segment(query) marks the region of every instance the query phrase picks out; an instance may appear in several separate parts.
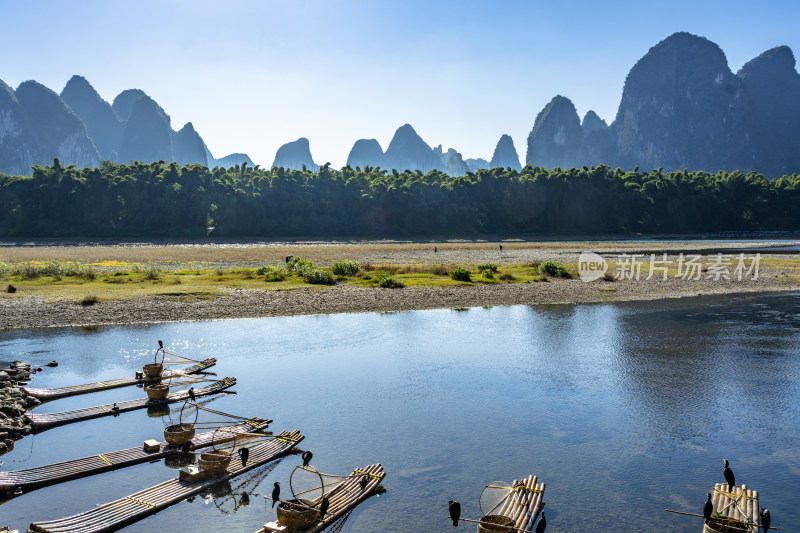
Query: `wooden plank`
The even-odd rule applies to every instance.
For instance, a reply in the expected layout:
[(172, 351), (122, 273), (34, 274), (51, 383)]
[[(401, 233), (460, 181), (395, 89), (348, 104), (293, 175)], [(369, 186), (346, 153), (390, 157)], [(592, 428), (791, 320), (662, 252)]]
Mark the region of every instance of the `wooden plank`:
[(47, 389), (28, 387), (22, 387), (23, 392), (42, 401), (49, 401), (61, 398), (134, 385), (142, 385), (159, 382), (163, 379), (168, 379), (188, 374), (195, 374), (214, 366), (216, 362), (215, 358), (208, 359), (182, 369), (164, 372), (161, 378), (144, 378), (138, 379), (134, 377), (109, 380), (60, 388)]
[(251, 448), (247, 465), (243, 467), (239, 455), (234, 455), (227, 472), (198, 481), (192, 482), (177, 478), (159, 484), (121, 499), (105, 504), (85, 512), (61, 519), (33, 523), (29, 525), (28, 533), (55, 533), (59, 532), (86, 533), (102, 533), (115, 531), (199, 493), (216, 484), (233, 478), (285, 455), (304, 438), (298, 430), (291, 432), (284, 432), (265, 442)]
[[(19, 488), (25, 493), (39, 488), (71, 480), (94, 475), (134, 465), (157, 460), (180, 452), (179, 448), (160, 441), (158, 451), (146, 452), (143, 446), (109, 452), (67, 461), (16, 471), (0, 471), (0, 494), (5, 492), (9, 497)], [(248, 433), (266, 429), (272, 421), (254, 418), (245, 422), (219, 429), (215, 443), (225, 443), (233, 439), (235, 433)], [(191, 441), (191, 450), (201, 449), (210, 445), (215, 432), (209, 431), (195, 436)]]
[[(114, 414), (114, 405), (118, 408), (117, 413), (122, 413), (143, 408), (159, 406), (186, 400), (189, 396), (187, 391), (179, 391), (168, 395), (165, 400), (151, 400), (147, 398), (143, 398), (116, 403), (56, 413), (26, 413), (25, 417), (30, 421), (33, 432), (39, 432), (57, 426), (105, 416), (110, 416)], [(228, 377), (204, 387), (194, 389), (195, 397), (218, 393), (236, 384), (236, 379), (232, 377)]]

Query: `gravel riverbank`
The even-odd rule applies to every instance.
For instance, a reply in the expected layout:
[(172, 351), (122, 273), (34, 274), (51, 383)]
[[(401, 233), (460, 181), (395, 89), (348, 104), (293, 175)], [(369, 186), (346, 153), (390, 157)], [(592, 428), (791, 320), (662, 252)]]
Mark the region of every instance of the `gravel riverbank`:
[[(757, 279), (706, 279), (705, 273), (697, 281), (674, 278), (599, 280), (587, 283), (577, 279), (557, 279), (534, 283), (482, 283), (444, 287), (408, 287), (400, 289), (365, 288), (343, 285), (328, 287), (311, 286), (289, 290), (228, 288), (218, 297), (191, 301), (167, 295), (158, 295), (126, 300), (101, 301), (92, 305), (27, 296), (3, 294), (0, 298), (0, 329), (103, 325), (339, 313), (379, 312), (508, 305), (527, 305), (662, 299), (712, 294), (788, 291), (800, 290), (795, 254), (776, 254), (762, 248), (761, 255), (774, 261), (762, 261)], [(765, 247), (763, 243), (700, 242), (684, 243), (538, 243), (504, 242), (502, 253), (497, 243), (338, 244), (288, 244), (239, 247), (187, 246), (142, 247), (136, 246), (102, 247), (81, 246), (56, 248), (61, 260), (144, 261), (166, 266), (183, 261), (197, 261), (226, 268), (279, 261), (286, 255), (302, 255), (323, 266), (326, 262), (344, 259), (380, 264), (446, 263), (469, 264), (492, 262), (502, 265), (554, 259), (567, 263), (576, 263), (581, 250), (592, 249), (611, 259), (621, 253), (667, 253), (675, 257), (680, 251), (708, 255), (719, 253), (733, 254)], [(3, 248), (3, 260), (30, 260), (34, 257), (50, 257), (56, 252), (50, 247)]]

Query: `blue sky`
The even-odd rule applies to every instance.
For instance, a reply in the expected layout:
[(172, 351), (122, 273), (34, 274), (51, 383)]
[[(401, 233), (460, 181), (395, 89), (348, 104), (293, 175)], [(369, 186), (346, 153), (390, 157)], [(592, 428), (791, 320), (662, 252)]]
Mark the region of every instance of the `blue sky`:
[(257, 164), (270, 165), (280, 144), (307, 136), (315, 162), (342, 166), (353, 143), (360, 138), (377, 138), (385, 150), (396, 128), (410, 122), (428, 144), (457, 148), (464, 156), (489, 158), (500, 135), (509, 133), (524, 161), (526, 140), (537, 114), (557, 93), (571, 98), (581, 116), (591, 108), (610, 123), (614, 118), (627, 72), (648, 49), (677, 30), (707, 37), (722, 47), (732, 71), (769, 48), (785, 44), (800, 52), (800, 2), (784, 1), (560, 1), (418, 1), (414, 0), (288, 1), (250, 0), (24, 1), (0, 0), (0, 25), (3, 29), (4, 52), (0, 58), (0, 78), (12, 87), (31, 78), (59, 92), (73, 74), (84, 75), (108, 102), (126, 88), (141, 88), (170, 113), (175, 130), (191, 120), (216, 157), (236, 151), (247, 152)]

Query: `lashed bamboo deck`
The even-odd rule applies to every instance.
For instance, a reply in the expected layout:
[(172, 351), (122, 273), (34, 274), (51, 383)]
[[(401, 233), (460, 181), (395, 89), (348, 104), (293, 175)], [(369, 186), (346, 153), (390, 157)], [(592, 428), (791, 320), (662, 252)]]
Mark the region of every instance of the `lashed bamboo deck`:
[[(39, 488), (130, 466), (160, 459), (179, 452), (179, 448), (160, 441), (159, 450), (150, 452), (145, 451), (143, 446), (99, 454), (92, 456), (42, 466), (34, 468), (14, 471), (0, 472), (0, 494), (11, 494), (19, 488), (26, 493)], [(201, 449), (210, 446), (213, 437), (215, 444), (228, 442), (233, 439), (235, 433), (259, 432), (266, 428), (273, 421), (253, 418), (245, 422), (220, 429), (215, 438), (212, 431), (199, 434), (191, 440), (191, 450)]]
[(291, 432), (282, 432), (280, 435), (250, 449), (249, 459), (246, 466), (242, 466), (240, 458), (238, 454), (233, 457), (227, 472), (195, 482), (190, 482), (179, 478), (173, 479), (118, 500), (105, 504), (83, 513), (57, 520), (33, 523), (29, 527), (29, 533), (63, 532), (80, 533), (104, 533), (118, 530), (145, 517), (156, 513), (187, 498), (197, 494), (209, 487), (244, 473), (285, 455), (304, 438), (298, 430)]
[[(330, 505), (327, 513), (322, 520), (306, 529), (298, 530), (304, 533), (318, 533), (336, 521), (353, 508), (375, 493), (377, 487), (382, 482), (386, 475), (380, 463), (357, 470), (345, 479), (343, 483), (326, 495), (329, 499)], [(361, 482), (365, 476), (369, 479), (362, 489)], [(263, 527), (255, 533), (263, 533), (270, 530)], [(315, 505), (319, 506), (319, 501), (314, 501)]]
[[(104, 405), (56, 413), (25, 413), (26, 418), (30, 421), (34, 432), (42, 431), (57, 426), (105, 416), (114, 415), (114, 405), (118, 408), (117, 412), (121, 413), (152, 406), (158, 406), (185, 400), (189, 397), (187, 390), (169, 394), (165, 400), (151, 400), (143, 398), (121, 402), (114, 404)], [(232, 377), (226, 377), (207, 386), (194, 389), (194, 394), (198, 397), (220, 392), (236, 384), (236, 379)]]
[(734, 528), (739, 531), (758, 533), (760, 526), (758, 491), (747, 489), (746, 485), (735, 487), (729, 493), (729, 485), (717, 483), (711, 493), (714, 512), (711, 522), (704, 525), (704, 531), (709, 532), (719, 531), (722, 525)]
[[(47, 389), (24, 387), (22, 389), (27, 395), (32, 396), (42, 401), (49, 401), (61, 398), (139, 384), (144, 384), (158, 382), (160, 379), (131, 377), (129, 378), (124, 378), (59, 388)], [(216, 358), (210, 358), (201, 362), (179, 370), (164, 372), (161, 379), (168, 379), (182, 375), (195, 374), (216, 365)]]
[(516, 479), (512, 485), (514, 488), (502, 503), (500, 509), (492, 513), (508, 517), (514, 520), (516, 528), (526, 531), (532, 531), (537, 518), (544, 505), (543, 498), (545, 487), (544, 483), (537, 484), (537, 476), (530, 475), (527, 479), (518, 482)]

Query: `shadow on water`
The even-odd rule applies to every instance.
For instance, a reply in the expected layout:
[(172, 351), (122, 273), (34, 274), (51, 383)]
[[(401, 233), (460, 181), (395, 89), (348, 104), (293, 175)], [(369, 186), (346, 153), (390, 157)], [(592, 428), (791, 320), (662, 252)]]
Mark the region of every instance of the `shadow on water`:
[[(275, 419), (273, 430), (300, 428), (321, 469), (337, 473), (380, 461), (385, 466), (388, 493), (357, 507), (341, 530), (351, 533), (449, 530), (446, 503), (451, 499), (463, 502), (463, 516), (478, 516), (477, 496), (486, 483), (536, 474), (546, 485), (548, 532), (621, 530), (695, 532), (701, 528), (695, 520), (666, 514), (664, 508), (700, 513), (708, 489), (722, 478), (722, 458), (730, 460), (738, 481), (760, 491), (762, 505), (770, 507), (774, 525), (785, 531), (800, 530), (796, 509), (800, 504), (800, 429), (800, 296), (787, 294), (711, 297), (632, 303), (510, 307), (222, 321), (105, 328), (90, 332), (71, 329), (0, 333), (0, 359), (22, 359), (38, 366), (54, 358), (60, 365), (35, 376), (36, 387), (54, 387), (126, 376), (152, 358), (154, 339), (165, 339), (171, 351), (197, 359), (218, 357), (217, 375), (237, 376), (236, 394), (208, 398), (217, 410)], [(285, 486), (299, 457), (291, 456), (130, 526), (125, 531), (252, 531), (276, 516), (261, 500), (277, 480)], [(16, 469), (14, 461), (25, 460), (25, 468), (133, 446), (151, 437), (161, 441), (164, 426), (179, 416), (174, 405), (156, 413), (133, 412), (119, 418), (105, 417), (40, 433), (32, 450), (22, 440), (4, 459), (3, 469)], [(171, 457), (164, 463), (146, 464), (42, 489), (2, 504), (3, 522), (20, 529), (32, 522), (75, 514), (174, 477), (181, 460)], [(45, 413), (140, 398), (142, 390), (131, 387), (52, 402), (37, 409)]]

